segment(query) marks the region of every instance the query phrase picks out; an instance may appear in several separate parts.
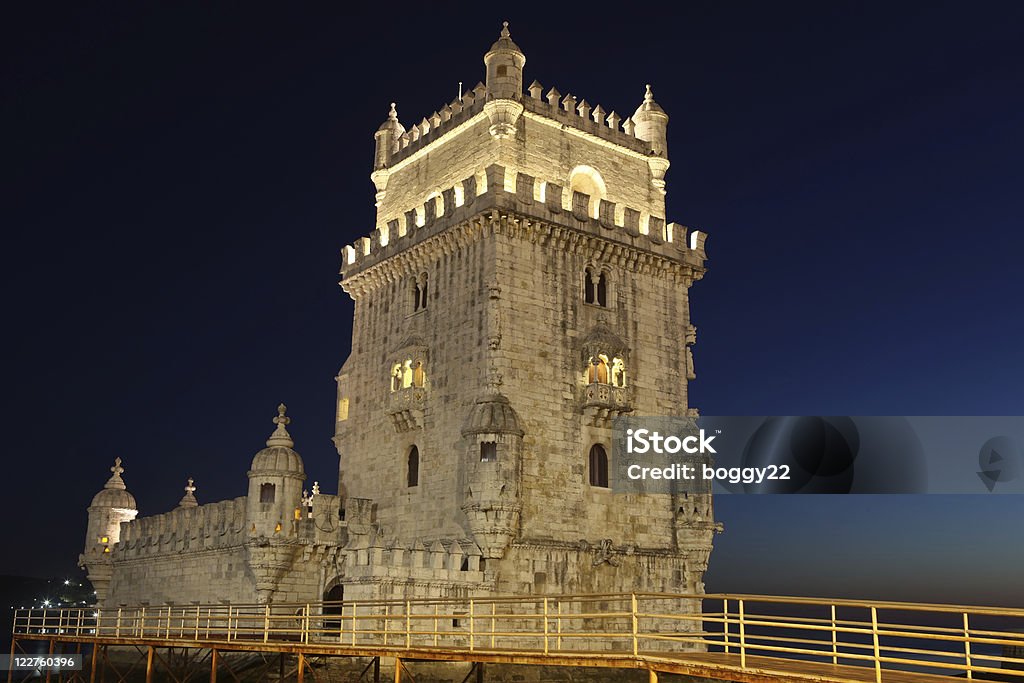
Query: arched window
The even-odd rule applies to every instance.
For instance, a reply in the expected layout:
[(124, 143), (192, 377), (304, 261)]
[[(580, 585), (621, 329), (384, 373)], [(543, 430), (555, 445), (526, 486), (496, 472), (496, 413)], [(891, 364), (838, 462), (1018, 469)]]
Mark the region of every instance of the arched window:
[(425, 374), (422, 362), (417, 361), (413, 370), (413, 385), (417, 387), (423, 387), (425, 384)]
[(601, 354), (591, 359), (588, 371), (588, 383), (592, 384), (596, 383), (607, 384), (609, 381), (609, 362), (607, 356)]
[(402, 377), (403, 375), (401, 362), (393, 365), (391, 373), (391, 391), (396, 392), (402, 388)]
[(608, 488), (609, 484), (608, 473), (608, 456), (604, 447), (600, 444), (594, 444), (590, 450), (589, 457), (589, 482), (591, 486), (598, 487)]
[(593, 304), (603, 307), (608, 307), (609, 277), (607, 271), (603, 270), (599, 271), (591, 267), (587, 267), (584, 272), (584, 303)]
[(413, 386), (413, 381), (412, 360), (406, 360), (402, 365), (402, 388), (407, 388)]
[(427, 308), (428, 277), (428, 273), (422, 273), (417, 277), (411, 278), (412, 310), (414, 313)]
[(597, 218), (599, 214), (599, 207), (601, 199), (607, 197), (607, 191), (605, 183), (599, 172), (590, 166), (583, 165), (575, 167), (570, 173), (568, 186), (571, 194), (577, 192), (587, 195), (589, 199), (587, 213), (589, 217)]
[(408, 454), (407, 471), (407, 487), (414, 487), (418, 486), (418, 479), (420, 459), (417, 446), (413, 445), (410, 449)]
[(275, 485), (272, 483), (263, 483), (260, 487), (260, 503), (275, 503)]

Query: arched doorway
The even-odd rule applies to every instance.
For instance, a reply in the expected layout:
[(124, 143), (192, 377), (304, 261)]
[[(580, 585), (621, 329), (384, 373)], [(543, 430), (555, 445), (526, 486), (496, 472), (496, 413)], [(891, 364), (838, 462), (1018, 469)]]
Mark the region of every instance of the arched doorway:
[(324, 624), (324, 629), (339, 629), (341, 626), (341, 619), (332, 619), (326, 618), (332, 616), (340, 616), (343, 612), (344, 588), (343, 584), (338, 583), (324, 593), (323, 600), (323, 607), (322, 612), (325, 617)]

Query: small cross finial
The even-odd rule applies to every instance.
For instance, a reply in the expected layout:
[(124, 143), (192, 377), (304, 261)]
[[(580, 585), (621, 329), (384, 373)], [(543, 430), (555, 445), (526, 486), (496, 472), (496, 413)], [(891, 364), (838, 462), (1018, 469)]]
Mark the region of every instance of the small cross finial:
[(390, 105), (389, 118), (393, 120), (397, 120), (397, 116), (396, 103), (391, 101)]
[(291, 419), (286, 416), (286, 412), (287, 408), (285, 404), (281, 403), (278, 407), (278, 416), (273, 419), (274, 424), (279, 425), (286, 425), (290, 424)]
[(121, 467), (122, 460), (120, 457), (116, 457), (114, 466), (110, 470), (114, 475), (115, 477), (119, 477), (124, 472), (124, 468)]
[(646, 84), (645, 102), (653, 101), (653, 95), (652, 88), (651, 84)]
[(501, 37), (505, 37), (506, 38), (510, 36), (508, 28), (509, 21), (504, 21), (502, 25)]
[(192, 494), (198, 489), (194, 486), (194, 482), (193, 478), (188, 478), (187, 485), (184, 489), (187, 494)]

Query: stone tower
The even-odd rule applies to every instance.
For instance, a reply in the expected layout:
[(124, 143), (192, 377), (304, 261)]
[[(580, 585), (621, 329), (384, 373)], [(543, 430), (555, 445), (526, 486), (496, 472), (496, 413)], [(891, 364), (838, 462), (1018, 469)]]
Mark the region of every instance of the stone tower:
[(688, 415), (688, 381), (694, 378), (690, 348), (696, 337), (689, 315), (689, 286), (704, 274), (704, 234), (665, 220), (668, 118), (649, 87), (634, 115), (627, 118), (534, 81), (523, 92), (525, 56), (505, 27), (484, 57), (487, 80), (415, 124), (402, 126), (395, 105), (378, 131), (371, 178), (376, 188), (376, 224), (372, 234), (343, 249), (342, 287), (356, 301), (351, 354), (339, 372), (335, 442), (340, 456), (339, 488), (353, 561), (341, 570), (346, 597), (644, 591), (701, 592), (715, 527), (710, 495), (612, 495), (608, 481), (612, 418), (619, 415)]

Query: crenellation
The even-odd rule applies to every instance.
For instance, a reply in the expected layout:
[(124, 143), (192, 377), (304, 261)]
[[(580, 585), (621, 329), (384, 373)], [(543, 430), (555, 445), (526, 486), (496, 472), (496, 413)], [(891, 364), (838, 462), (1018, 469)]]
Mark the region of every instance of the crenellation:
[[(577, 191), (568, 194), (560, 184), (552, 181), (541, 181), (525, 173), (518, 173), (497, 164), (492, 164), (476, 175), (468, 177), (454, 187), (447, 188), (425, 200), (422, 204), (404, 212), (402, 225), (394, 218), (386, 224), (386, 230), (374, 231), (370, 237), (361, 238), (344, 250), (342, 274), (357, 272), (368, 256), (374, 262), (411, 245), (405, 238), (413, 235), (415, 244), (422, 229), (442, 220), (450, 219), (457, 214), (464, 221), (466, 207), (472, 208), (479, 199), (490, 205), (507, 205), (503, 198), (514, 198), (516, 208), (529, 214), (540, 210), (547, 214), (568, 211), (576, 220), (586, 223), (595, 222), (613, 234), (618, 228), (622, 237), (628, 240), (640, 235), (646, 237), (651, 245), (677, 242), (682, 250), (691, 250), (685, 239), (678, 243), (676, 234), (687, 229), (675, 223), (667, 223), (664, 217), (601, 198), (597, 204), (596, 217), (590, 209), (591, 196)], [(543, 201), (539, 200), (538, 185), (544, 186)], [(484, 190), (477, 195), (477, 188)]]

